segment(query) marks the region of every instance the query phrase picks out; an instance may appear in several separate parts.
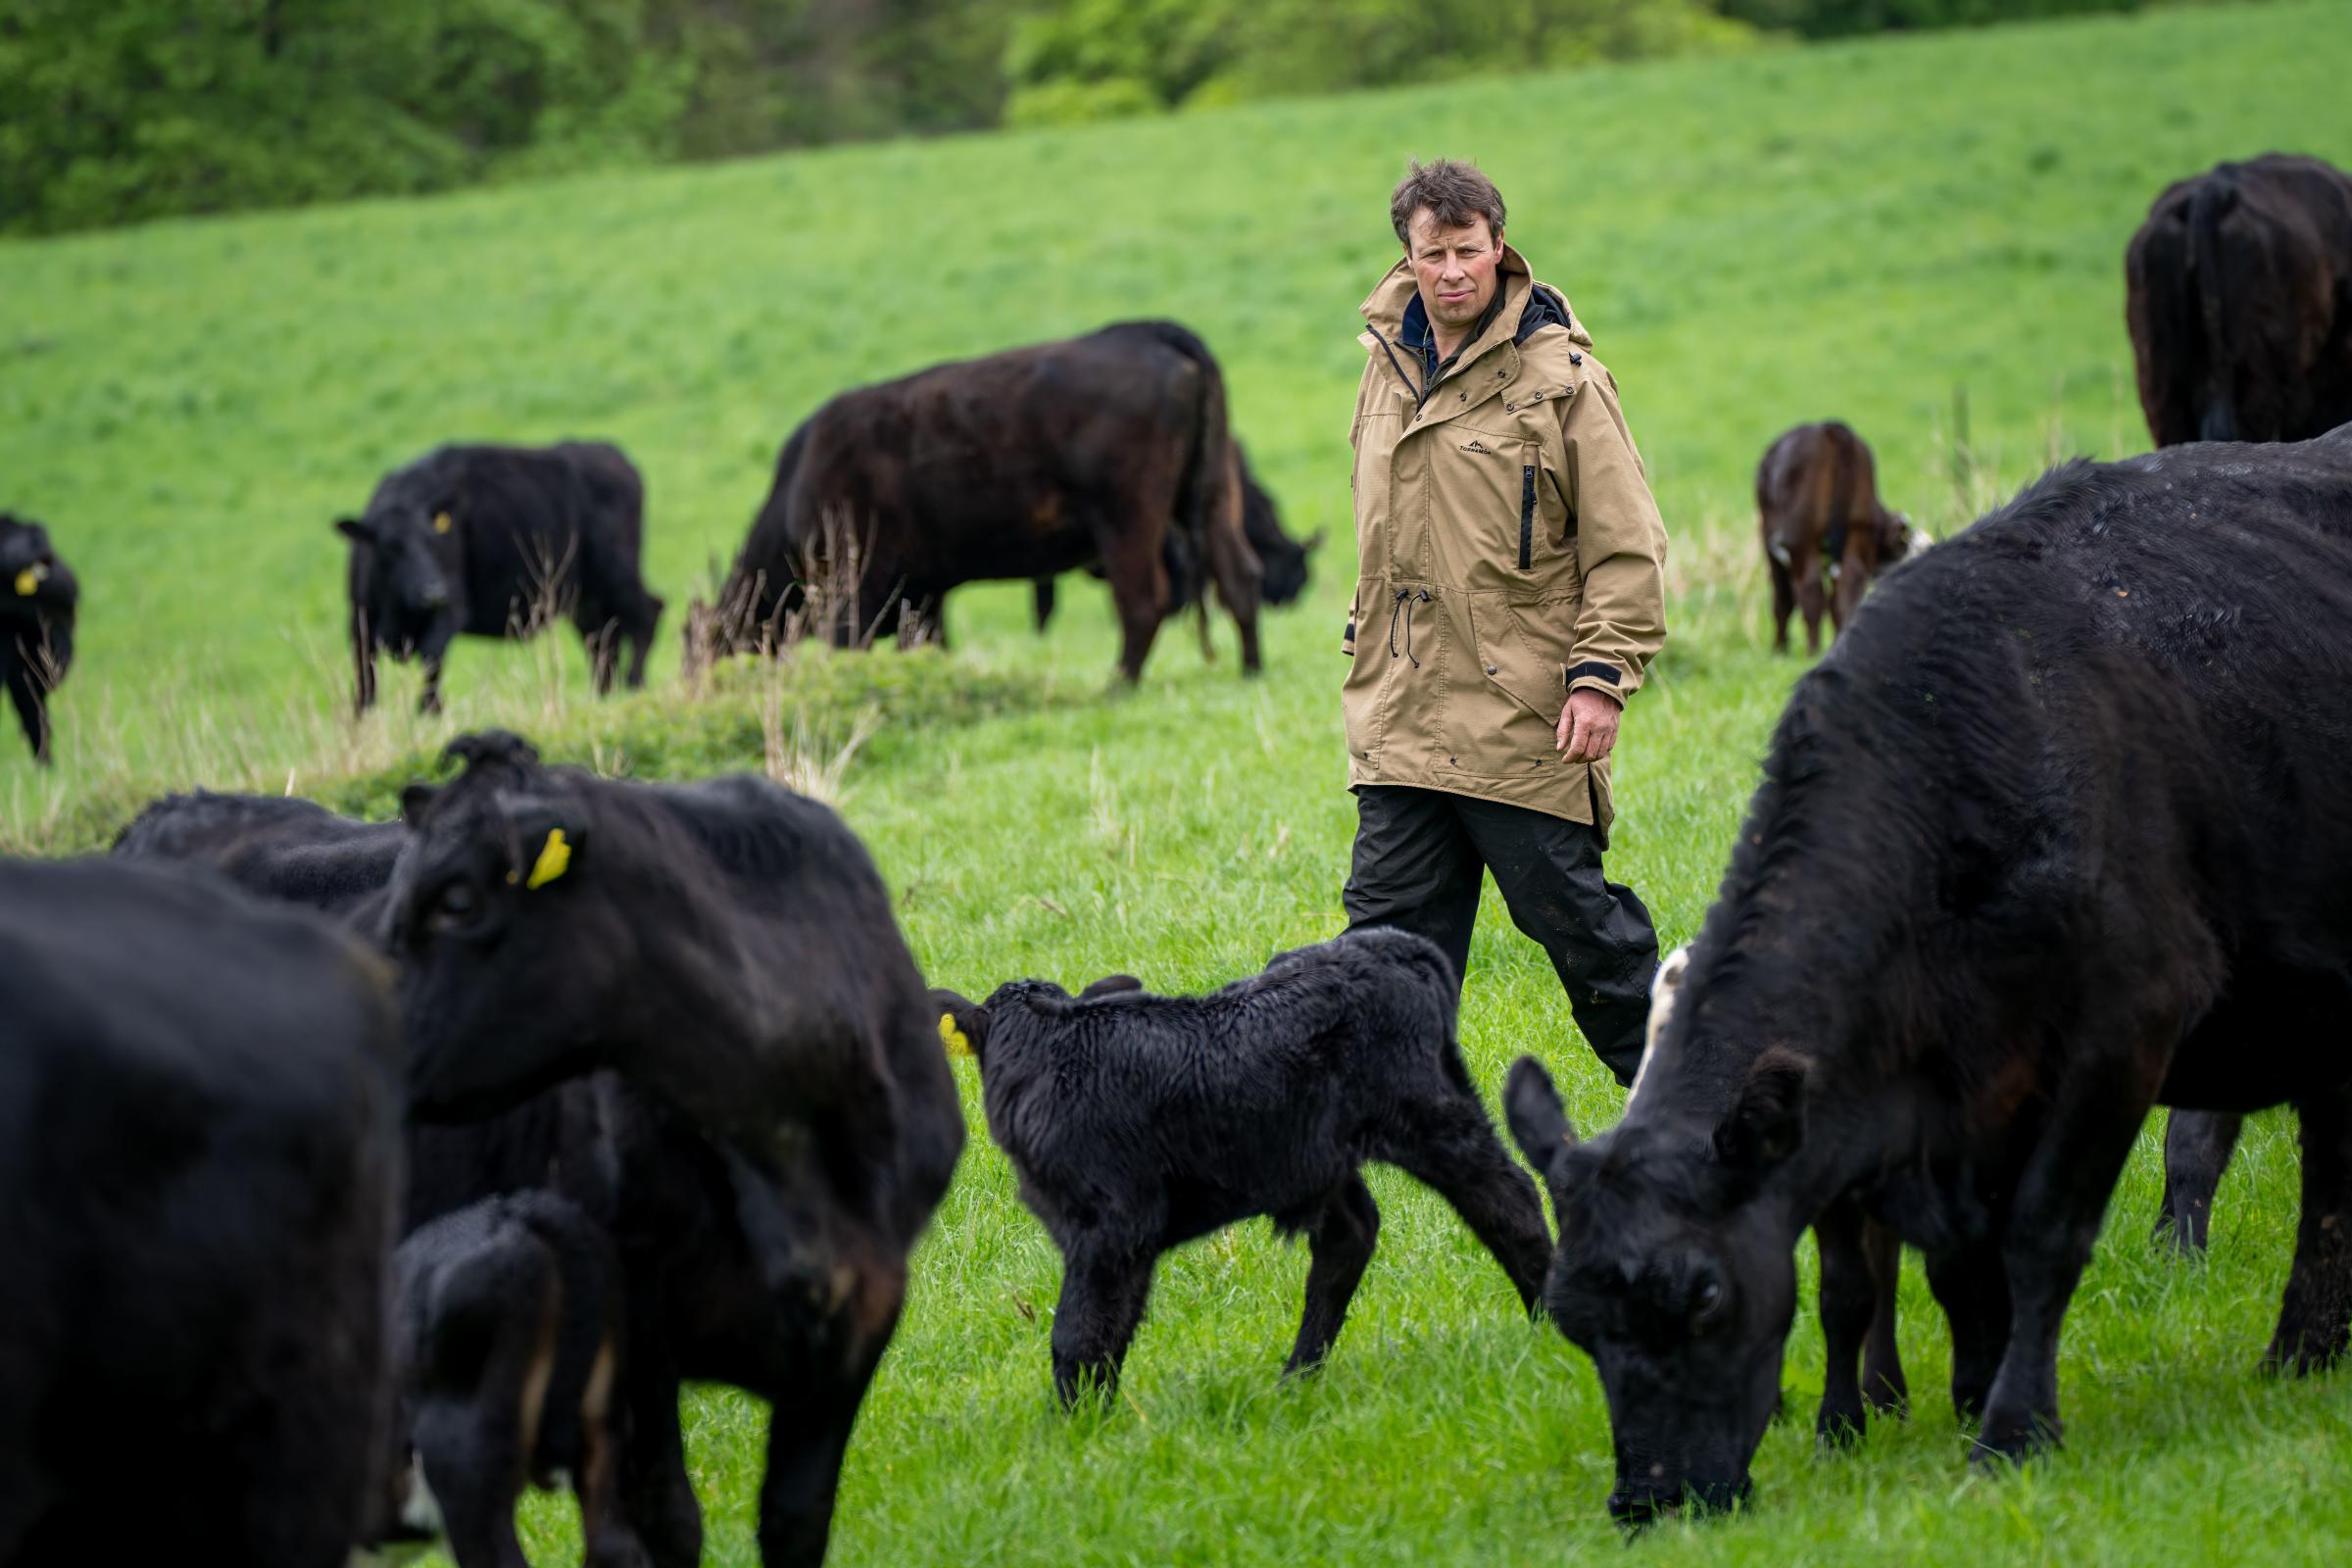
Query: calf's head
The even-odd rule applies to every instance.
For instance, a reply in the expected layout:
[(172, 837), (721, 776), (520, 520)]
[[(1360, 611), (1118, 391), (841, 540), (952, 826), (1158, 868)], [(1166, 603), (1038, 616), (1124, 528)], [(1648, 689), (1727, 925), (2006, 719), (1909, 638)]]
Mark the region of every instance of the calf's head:
[(1879, 512), (1877, 548), (1879, 564), (1882, 568), (1901, 561), (1930, 542), (1924, 533), (1910, 524), (1907, 514), (1883, 510)]
[(53, 596), (46, 588), (59, 575), (59, 564), (45, 528), (41, 524), (0, 512), (0, 609), (24, 601), (44, 600)]
[(402, 795), (410, 835), (392, 873), (382, 917), (384, 945), (400, 962), (412, 1109), (426, 1117), (482, 1115), (514, 1102), (550, 1083), (600, 1064), (632, 1007), (641, 946), (630, 919), (644, 902), (613, 865), (599, 866), (581, 779), (539, 766), (534, 749), (514, 735), (493, 731), (459, 737), (443, 756), (465, 763), (465, 772), (446, 785), (412, 784)]
[(461, 615), (457, 600), (462, 575), (452, 503), (447, 498), (423, 502), (397, 500), (372, 503), (365, 518), (341, 518), (335, 528), (351, 541), (355, 552), (366, 550), (371, 564), (366, 612), (372, 618), (376, 638), (397, 653), (439, 657), (457, 631)]
[(1561, 1332), (1592, 1357), (1610, 1412), (1617, 1472), (1607, 1507), (1619, 1523), (1638, 1524), (1687, 1501), (1714, 1510), (1734, 1506), (1750, 1491), (1748, 1465), (1778, 1403), (1782, 1355), (1795, 1303), (1792, 1235), (1768, 1177), (1801, 1138), (1802, 1060), (1774, 1050), (1756, 1062), (1731, 1110), (1711, 1129), (1652, 1117), (1578, 1145), (1547, 1073), (1531, 1057), (1521, 1057), (1510, 1073), (1505, 1098), (1510, 1132), (1550, 1194), (1561, 1233), (1542, 1302)]

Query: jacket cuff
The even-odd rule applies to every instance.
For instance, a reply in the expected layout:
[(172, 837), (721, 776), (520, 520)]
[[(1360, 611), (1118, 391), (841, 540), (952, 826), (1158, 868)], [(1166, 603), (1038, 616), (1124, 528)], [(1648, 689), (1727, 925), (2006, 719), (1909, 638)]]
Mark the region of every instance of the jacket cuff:
[(1618, 666), (1601, 661), (1588, 661), (1563, 667), (1570, 695), (1579, 690), (1594, 690), (1613, 698), (1622, 708), (1626, 699), (1640, 684), (1638, 677), (1629, 680), (1626, 672)]

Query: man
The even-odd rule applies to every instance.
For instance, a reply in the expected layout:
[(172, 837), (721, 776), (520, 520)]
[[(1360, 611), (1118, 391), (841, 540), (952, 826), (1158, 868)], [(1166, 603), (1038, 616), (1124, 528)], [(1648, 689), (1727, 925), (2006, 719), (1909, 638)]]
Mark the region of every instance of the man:
[(1364, 303), (1366, 359), (1352, 428), (1359, 577), (1344, 645), (1353, 662), (1342, 696), (1359, 825), (1345, 900), (1349, 928), (1392, 924), (1429, 936), (1464, 974), (1484, 871), (1492, 871), (1518, 927), (1547, 951), (1587, 1039), (1622, 1083), (1631, 1083), (1642, 1054), (1657, 939), (1642, 900), (1601, 872), (1611, 812), (1608, 764), (1621, 710), (1663, 642), (1663, 528), (1609, 376), (1564, 299), (1504, 243), (1504, 202), (1491, 181), (1465, 163), (1414, 164), (1392, 199), (1392, 220), (1405, 253)]

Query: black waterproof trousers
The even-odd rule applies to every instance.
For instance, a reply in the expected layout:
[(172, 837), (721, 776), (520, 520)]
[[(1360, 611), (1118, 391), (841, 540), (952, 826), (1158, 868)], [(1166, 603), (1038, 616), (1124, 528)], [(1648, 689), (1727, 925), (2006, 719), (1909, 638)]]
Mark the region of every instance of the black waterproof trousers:
[(1482, 889), (1482, 870), (1491, 871), (1518, 928), (1544, 949), (1561, 980), (1577, 1024), (1621, 1084), (1631, 1084), (1643, 1050), (1650, 985), (1658, 959), (1656, 935), (1647, 909), (1632, 889), (1605, 880), (1595, 829), (1536, 810), (1407, 785), (1357, 788), (1359, 822), (1344, 903), (1349, 929), (1390, 925), (1428, 937), (1446, 955), (1458, 979), (1464, 974)]

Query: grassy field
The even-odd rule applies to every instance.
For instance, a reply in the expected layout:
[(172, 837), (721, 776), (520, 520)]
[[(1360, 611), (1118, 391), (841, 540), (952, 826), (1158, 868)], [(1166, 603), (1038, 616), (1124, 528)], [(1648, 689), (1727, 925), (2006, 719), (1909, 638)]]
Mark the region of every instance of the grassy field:
[[(1335, 929), (1353, 808), (1342, 785), (1337, 644), (1349, 568), (1345, 442), (1357, 303), (1392, 257), (1383, 200), (1408, 154), (1476, 156), (1512, 200), (1511, 236), (1572, 298), (1617, 376), (1670, 524), (1675, 641), (1626, 722), (1612, 872), (1642, 890), (1670, 942), (1696, 928), (1794, 664), (1769, 657), (1747, 492), (1756, 456), (1788, 423), (1842, 416), (1877, 445), (1887, 498), (1946, 533), (2058, 455), (2143, 446), (2122, 320), (2122, 246), (2162, 185), (2218, 160), (2279, 146), (2352, 163), (2344, 74), (2352, 6), (2306, 4), (2197, 11), (1388, 93), (1075, 131), (853, 148), (695, 170), (0, 246), (0, 505), (43, 518), (85, 583), (80, 661), (56, 706), (61, 764), (45, 776), (0, 735), (0, 844), (46, 853), (90, 846), (162, 787), (290, 787), (368, 809), (456, 729), (495, 718), (604, 769), (665, 777), (765, 765), (832, 792), (879, 858), (925, 971), (957, 989), (1130, 968), (1161, 990), (1208, 987)], [(976, 1140), (920, 1253), (911, 1309), (866, 1405), (842, 1491), (836, 1563), (1537, 1563), (1623, 1556), (1599, 1510), (1611, 1466), (1599, 1388), (1582, 1354), (1520, 1317), (1501, 1275), (1433, 1197), (1382, 1173), (1383, 1242), (1330, 1367), (1310, 1385), (1277, 1388), (1305, 1262), (1253, 1224), (1169, 1258), (1114, 1409), (1065, 1421), (1049, 1404), (1046, 1344), (1059, 1270), (981, 1127), (970, 1068), (959, 1066)], [(842, 386), (1141, 314), (1185, 318), (1224, 357), (1239, 426), (1296, 531), (1333, 529), (1306, 605), (1272, 621), (1265, 679), (1248, 684), (1172, 629), (1135, 693), (1107, 692), (1114, 635), (1100, 590), (1073, 585), (1050, 638), (1032, 639), (1019, 588), (967, 590), (951, 607), (956, 652), (815, 659), (686, 700), (674, 636), (687, 598), (741, 538), (792, 422)], [(1843, 1457), (1817, 1457), (1804, 1421), (1767, 1438), (1747, 1518), (1643, 1536), (1632, 1556), (1655, 1562), (2324, 1560), (2352, 1539), (2352, 1381), (2280, 1386), (2255, 1374), (2293, 1235), (2292, 1126), (2258, 1120), (2223, 1191), (2210, 1262), (2177, 1266), (2147, 1242), (2159, 1175), (2150, 1129), (2066, 1329), (2067, 1454), (1999, 1482), (1970, 1475), (1942, 1387), (1948, 1350), (1915, 1263), (1901, 1304), (1917, 1412)], [(672, 607), (651, 691), (598, 706), (567, 631), (526, 648), (460, 647), (445, 720), (410, 718), (414, 672), (391, 677), (387, 712), (349, 723), (336, 536), (380, 471), (443, 438), (534, 439), (612, 437), (650, 477), (650, 577)], [(1621, 1098), (1576, 1037), (1549, 968), (1491, 903), (1474, 954), (1462, 1037), (1482, 1084), (1525, 1049), (1550, 1062), (1586, 1130), (1613, 1120)], [(716, 1563), (749, 1563), (760, 1409), (715, 1391), (695, 1396), (692, 1444)], [(1788, 1383), (1809, 1409), (1822, 1353), (1808, 1307), (1791, 1342)], [(538, 1560), (570, 1560), (568, 1506), (532, 1510)]]

